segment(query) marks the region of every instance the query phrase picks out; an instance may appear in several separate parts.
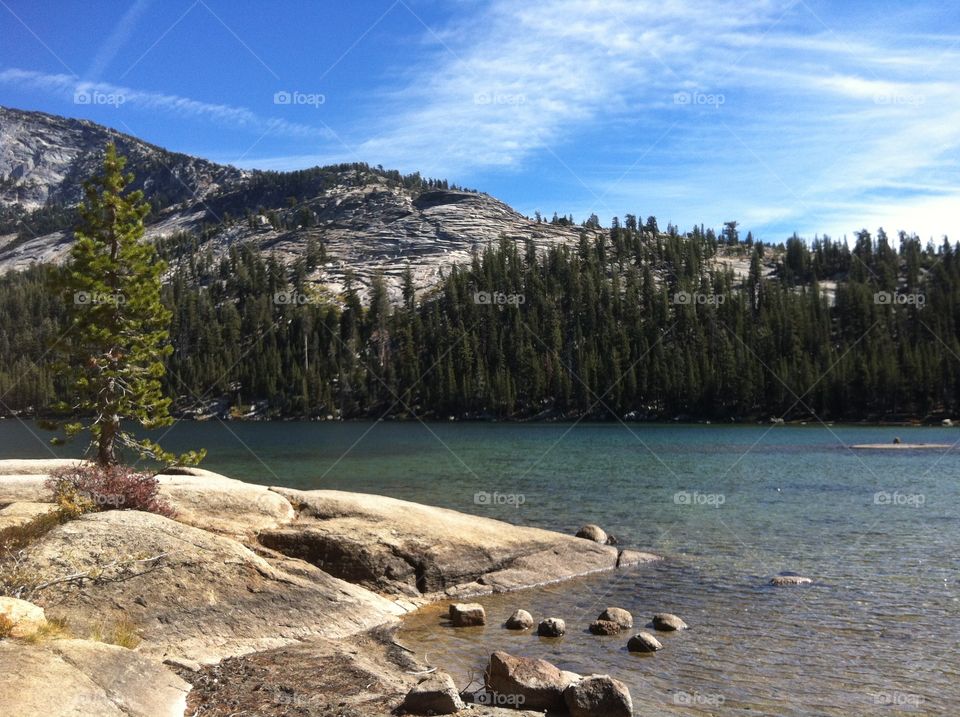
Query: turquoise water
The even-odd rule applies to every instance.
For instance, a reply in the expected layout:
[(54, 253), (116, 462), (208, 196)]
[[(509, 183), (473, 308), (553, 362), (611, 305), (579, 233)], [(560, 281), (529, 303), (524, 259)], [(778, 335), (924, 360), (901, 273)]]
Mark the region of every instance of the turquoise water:
[[(207, 468), (249, 481), (306, 488), (335, 488), (379, 493), (569, 533), (585, 522), (597, 522), (624, 543), (655, 551), (668, 558), (660, 564), (484, 600), (491, 620), (486, 628), (458, 631), (442, 627), (437, 613), (428, 611), (409, 619), (402, 639), (430, 662), (450, 669), (462, 687), (494, 648), (545, 658), (577, 672), (605, 671), (629, 683), (641, 715), (960, 715), (960, 605), (957, 546), (960, 542), (960, 458), (957, 451), (851, 451), (846, 446), (857, 443), (955, 443), (960, 429), (845, 426), (720, 426), (407, 423), (182, 423), (176, 425), (166, 441), (172, 449), (208, 447)], [(680, 614), (694, 629), (662, 637), (666, 649), (646, 658), (625, 652), (626, 637), (597, 638), (584, 629), (606, 605), (624, 606), (640, 618), (663, 610)], [(517, 607), (566, 618), (569, 634), (557, 642), (505, 632), (498, 624)], [(35, 426), (0, 421), (0, 452), (5, 457), (40, 457), (52, 455)], [(816, 578), (811, 587), (772, 589), (767, 579), (786, 570)]]

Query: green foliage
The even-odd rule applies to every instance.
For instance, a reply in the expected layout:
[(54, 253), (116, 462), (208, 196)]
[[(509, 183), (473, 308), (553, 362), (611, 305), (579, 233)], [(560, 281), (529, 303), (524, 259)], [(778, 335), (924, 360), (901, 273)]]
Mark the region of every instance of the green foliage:
[(152, 243), (142, 241), (144, 231), (143, 220), (149, 210), (141, 191), (124, 192), (134, 176), (122, 173), (126, 161), (111, 144), (107, 147), (102, 174), (85, 183), (86, 200), (79, 211), (81, 219), (63, 279), (62, 294), (67, 302), (67, 334), (65, 363), (72, 383), (62, 409), (81, 417), (79, 421), (65, 424), (68, 439), (88, 429), (92, 437), (90, 448), (102, 466), (118, 463), (118, 449), (129, 448), (144, 456), (166, 463), (199, 461), (200, 453), (174, 457), (151, 440), (139, 439), (125, 429), (122, 421), (133, 421), (148, 429), (170, 425), (169, 400), (163, 394), (164, 358), (170, 354), (168, 326), (172, 312), (160, 301), (161, 279), (166, 267)]
[[(416, 295), (409, 273), (394, 306), (377, 280), (363, 301), (351, 280), (340, 297), (324, 297), (307, 280), (325, 250), (315, 242), (295, 264), (286, 267), (248, 245), (234, 245), (216, 259), (195, 235), (182, 234), (163, 241), (161, 251), (174, 267), (162, 290), (162, 302), (172, 313), (166, 374), (158, 379), (179, 408), (210, 412), (266, 405), (270, 415), (360, 417), (593, 418), (752, 420), (776, 417), (834, 420), (920, 418), (960, 414), (960, 328), (955, 315), (960, 299), (960, 258), (950, 243), (922, 246), (917, 238), (901, 234), (898, 248), (882, 234), (858, 233), (853, 246), (823, 237), (808, 243), (793, 238), (779, 247), (741, 238), (735, 222), (728, 222), (719, 236), (701, 226), (682, 236), (673, 226), (660, 234), (655, 217), (628, 216), (601, 236), (540, 252), (507, 240), (475, 256), (470, 264), (445, 273), (438, 286)], [(0, 340), (0, 367), (38, 361), (46, 339), (59, 335), (65, 311), (40, 293), (46, 268), (0, 280), (0, 318), (19, 328)], [(44, 407), (67, 393), (56, 373), (29, 372), (4, 402), (15, 408)], [(924, 304), (877, 303), (877, 292), (922, 293)], [(523, 296), (523, 303), (476, 303), (477, 291)], [(723, 296), (723, 302), (675, 303), (675, 294)], [(277, 304), (274, 296), (292, 291), (307, 301)], [(310, 196), (302, 187), (286, 186), (284, 196)], [(0, 372), (0, 392), (18, 375)], [(741, 264), (744, 274), (735, 276), (724, 262)]]

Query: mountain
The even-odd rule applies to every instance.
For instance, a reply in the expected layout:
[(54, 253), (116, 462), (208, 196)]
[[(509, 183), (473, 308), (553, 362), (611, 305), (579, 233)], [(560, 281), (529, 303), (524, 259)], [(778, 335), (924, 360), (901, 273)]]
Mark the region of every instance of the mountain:
[(301, 256), (312, 242), (323, 246), (326, 259), (310, 279), (335, 294), (341, 291), (348, 272), (365, 288), (374, 274), (381, 271), (394, 294), (404, 271), (409, 267), (419, 288), (434, 284), (441, 270), (469, 261), (474, 251), (503, 237), (532, 241), (540, 247), (579, 240), (580, 228), (532, 221), (488, 194), (451, 188), (447, 182), (356, 164), (289, 172), (246, 171), (169, 151), (93, 122), (0, 107), (0, 272), (22, 269), (36, 262), (59, 262), (69, 250), (74, 215), (70, 207), (82, 199), (82, 182), (98, 170), (104, 146), (111, 140), (129, 160), (128, 166), (153, 206), (147, 236), (156, 239), (188, 231), (196, 236), (199, 250), (208, 249), (218, 258), (238, 243), (248, 243), (287, 262)]

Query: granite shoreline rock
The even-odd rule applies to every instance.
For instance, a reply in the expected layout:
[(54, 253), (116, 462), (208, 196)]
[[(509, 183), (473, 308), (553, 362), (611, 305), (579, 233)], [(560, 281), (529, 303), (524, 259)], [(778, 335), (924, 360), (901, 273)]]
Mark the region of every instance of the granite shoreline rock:
[[(198, 468), (159, 475), (162, 496), (177, 510), (175, 519), (134, 511), (92, 513), (52, 528), (25, 548), (21, 567), (42, 579), (77, 576), (39, 591), (33, 601), (52, 620), (65, 621), (77, 636), (128, 620), (141, 641), (134, 655), (159, 669), (158, 688), (169, 683), (174, 691), (156, 693), (157, 703), (182, 702), (191, 684), (202, 685), (203, 694), (189, 699), (243, 699), (252, 714), (269, 695), (245, 688), (243, 675), (253, 666), (283, 680), (279, 667), (317, 659), (322, 654), (343, 665), (344, 672), (309, 684), (291, 683), (289, 687), (325, 704), (332, 684), (372, 684), (355, 707), (343, 707), (343, 715), (385, 715), (398, 707), (424, 666), (406, 662), (390, 636), (404, 613), (438, 601), (538, 585), (616, 568), (621, 550), (570, 536), (383, 497), (334, 491), (300, 491), (247, 484)], [(43, 483), (51, 471), (74, 461), (0, 461), (0, 511), (18, 520), (44, 514), (51, 504)], [(25, 695), (18, 695), (9, 672), (0, 674), (0, 690), (12, 703), (2, 712), (28, 717), (51, 717)], [(128, 651), (82, 640), (70, 650), (92, 656), (87, 664), (123, 660)], [(362, 640), (383, 654), (357, 673), (352, 646)], [(53, 639), (36, 653), (36, 660), (57, 662), (62, 639)], [(70, 690), (89, 678), (68, 670), (58, 688)], [(5, 660), (27, 649), (16, 640), (3, 640)], [(224, 675), (227, 664), (239, 666), (228, 685), (219, 678), (206, 681), (204, 675)], [(632, 557), (636, 564), (656, 560), (657, 556), (637, 551)], [(128, 715), (153, 715), (153, 707), (137, 705)], [(479, 714), (510, 714), (486, 705)], [(87, 685), (89, 700), (101, 700), (95, 688)], [(114, 708), (103, 703), (103, 714), (114, 714)], [(381, 676), (375, 684), (360, 673)], [(562, 705), (562, 692), (555, 692), (554, 703)], [(119, 689), (110, 699), (127, 699)]]

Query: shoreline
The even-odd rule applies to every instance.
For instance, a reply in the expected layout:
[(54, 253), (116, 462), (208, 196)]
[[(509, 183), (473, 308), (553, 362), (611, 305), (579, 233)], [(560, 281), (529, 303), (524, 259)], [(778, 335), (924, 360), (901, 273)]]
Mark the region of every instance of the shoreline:
[[(125, 656), (110, 652), (109, 661), (148, 660), (154, 669), (183, 681), (171, 698), (203, 715), (224, 714), (210, 701), (267, 700), (246, 709), (269, 708), (273, 693), (244, 692), (243, 684), (254, 667), (265, 675), (263, 684), (287, 679), (281, 671), (268, 678), (272, 666), (313, 659), (311, 670), (329, 672), (327, 693), (306, 684), (296, 700), (338, 704), (340, 690), (365, 694), (355, 715), (389, 714), (415, 682), (412, 658), (398, 649), (393, 638), (402, 616), (418, 609), (479, 595), (531, 588), (606, 571), (620, 570), (661, 559), (653, 554), (601, 544), (586, 539), (371, 494), (297, 490), (246, 483), (197, 468), (158, 475), (162, 497), (178, 511), (174, 520), (132, 510), (91, 513), (53, 528), (27, 547), (19, 565), (50, 581), (88, 567), (107, 572), (126, 557), (150, 555), (150, 569), (109, 580), (89, 577), (53, 585), (33, 597), (48, 619), (62, 619), (77, 636), (111, 621), (129, 620), (141, 642)], [(15, 526), (19, 514), (39, 515), (49, 509), (42, 484), (50, 470), (74, 460), (0, 460), (0, 530)], [(29, 644), (0, 640), (0, 661), (8, 682), (17, 676), (11, 666), (25, 660), (52, 659), (57, 650), (101, 650), (102, 644), (91, 640), (51, 640)], [(28, 701), (39, 675), (26, 690), (21, 681), (3, 685), (0, 711), (21, 715), (47, 715)], [(107, 668), (102, 658), (91, 661), (78, 683)], [(111, 691), (97, 688), (84, 700), (107, 700)], [(378, 688), (370, 688), (370, 675), (377, 675)], [(472, 710), (470, 714), (502, 714)]]

